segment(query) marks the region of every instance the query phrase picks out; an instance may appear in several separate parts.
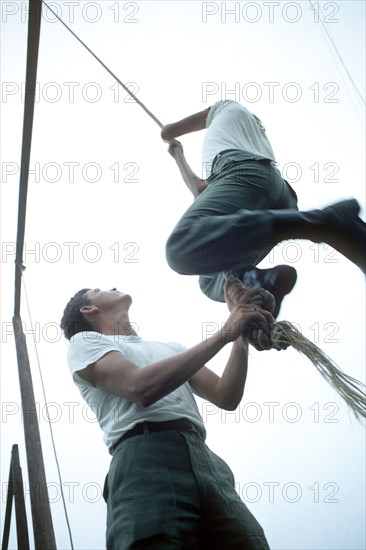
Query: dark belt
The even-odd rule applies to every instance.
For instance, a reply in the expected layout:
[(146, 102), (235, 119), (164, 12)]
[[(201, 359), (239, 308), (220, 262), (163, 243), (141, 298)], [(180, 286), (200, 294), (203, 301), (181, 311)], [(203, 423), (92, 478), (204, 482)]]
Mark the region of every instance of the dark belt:
[(160, 422), (152, 422), (144, 421), (137, 424), (130, 430), (123, 435), (110, 449), (110, 452), (113, 453), (120, 444), (127, 439), (145, 433), (167, 430), (177, 430), (191, 432), (195, 433), (199, 437), (203, 440), (203, 435), (198, 427), (193, 423), (185, 418), (175, 420)]

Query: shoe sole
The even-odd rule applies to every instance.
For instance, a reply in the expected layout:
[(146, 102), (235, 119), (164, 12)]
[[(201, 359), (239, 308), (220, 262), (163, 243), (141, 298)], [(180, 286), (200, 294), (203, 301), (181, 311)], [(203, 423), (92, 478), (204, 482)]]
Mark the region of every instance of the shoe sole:
[(275, 298), (276, 306), (273, 315), (275, 318), (278, 316), (282, 303), (284, 296), (290, 293), (294, 287), (296, 283), (297, 279), (297, 272), (293, 267), (290, 271), (288, 266), (278, 266), (273, 269), (278, 273), (276, 281), (271, 291)]
[(330, 239), (329, 244), (356, 265), (366, 274), (366, 224), (359, 218), (360, 206), (358, 202), (354, 199), (350, 199), (330, 206), (324, 209), (325, 212), (329, 212), (331, 217), (340, 217), (347, 223), (346, 227), (335, 228), (336, 232), (338, 228), (339, 236), (336, 240)]
[(324, 209), (325, 210), (329, 209), (334, 211), (346, 219), (351, 218), (358, 219), (358, 215), (360, 211), (360, 205), (356, 199), (350, 199), (348, 200), (339, 202)]

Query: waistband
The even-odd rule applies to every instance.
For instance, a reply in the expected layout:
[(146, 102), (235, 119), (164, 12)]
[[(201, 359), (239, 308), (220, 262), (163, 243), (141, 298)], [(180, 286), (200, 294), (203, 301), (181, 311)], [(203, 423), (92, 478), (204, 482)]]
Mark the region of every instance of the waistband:
[(247, 161), (254, 161), (261, 162), (267, 164), (271, 163), (275, 164), (275, 161), (259, 155), (253, 153), (249, 153), (245, 151), (237, 149), (228, 149), (222, 151), (215, 156), (212, 163), (211, 168), (211, 174), (214, 174), (214, 169), (219, 170), (223, 167), (223, 165), (231, 160), (235, 160), (244, 162)]
[(127, 432), (109, 449), (112, 454), (121, 443), (127, 439), (138, 435), (147, 434), (151, 432), (170, 430), (186, 431), (194, 433), (203, 440), (204, 437), (200, 430), (196, 425), (186, 418), (176, 420), (159, 422), (154, 422), (144, 421), (136, 424), (132, 429)]

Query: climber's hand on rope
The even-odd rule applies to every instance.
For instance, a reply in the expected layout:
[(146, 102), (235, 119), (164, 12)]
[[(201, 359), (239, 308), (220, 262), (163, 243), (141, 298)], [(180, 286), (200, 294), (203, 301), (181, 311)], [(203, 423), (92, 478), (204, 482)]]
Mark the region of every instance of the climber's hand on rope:
[(169, 146), (168, 151), (175, 160), (178, 151), (182, 154), (184, 154), (183, 147), (181, 143), (177, 140), (175, 139), (168, 141)]

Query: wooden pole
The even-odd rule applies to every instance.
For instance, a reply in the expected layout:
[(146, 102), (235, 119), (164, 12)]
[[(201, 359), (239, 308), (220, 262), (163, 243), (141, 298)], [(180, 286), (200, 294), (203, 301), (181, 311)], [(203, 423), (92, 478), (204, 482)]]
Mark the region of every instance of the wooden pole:
[(23, 132), (22, 139), (20, 181), (19, 189), (18, 210), (17, 240), (16, 244), (15, 296), (14, 315), (18, 315), (20, 311), (21, 291), (21, 281), (23, 265), (23, 256), (27, 200), (29, 170), (31, 151), (32, 136), (35, 102), (36, 92), (38, 57), (42, 9), (42, 0), (29, 0), (28, 31), (27, 54), (26, 79), (24, 107)]
[(24, 424), (25, 439), (27, 459), (29, 486), (35, 546), (36, 550), (52, 550), (56, 549), (56, 545), (49, 500), (39, 428), (27, 347), (20, 316), (13, 316), (13, 323), (16, 347)]
[(7, 550), (8, 548), (13, 497), (15, 501), (15, 507), (17, 538), (18, 548), (24, 550), (29, 550), (29, 543), (28, 528), (25, 505), (22, 472), (20, 465), (18, 445), (13, 445), (12, 452), (9, 476), (9, 483), (8, 490), (6, 511), (4, 528), (2, 546), (2, 550)]
[(21, 290), (21, 281), (23, 265), (22, 259), (24, 244), (26, 209), (30, 158), (35, 100), (39, 44), (42, 12), (42, 0), (29, 0), (27, 59), (25, 100), (21, 160), (21, 167), (18, 208), (18, 219), (15, 276), (15, 299), (13, 323), (18, 363), (18, 367), (23, 414), (30, 494), (35, 546), (37, 550), (54, 550), (56, 546), (49, 501), (39, 429), (28, 354), (25, 337), (23, 332), (20, 314)]

